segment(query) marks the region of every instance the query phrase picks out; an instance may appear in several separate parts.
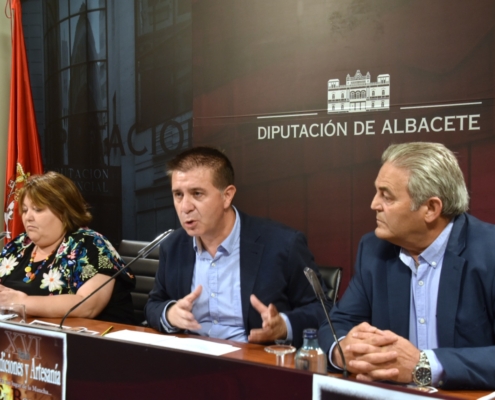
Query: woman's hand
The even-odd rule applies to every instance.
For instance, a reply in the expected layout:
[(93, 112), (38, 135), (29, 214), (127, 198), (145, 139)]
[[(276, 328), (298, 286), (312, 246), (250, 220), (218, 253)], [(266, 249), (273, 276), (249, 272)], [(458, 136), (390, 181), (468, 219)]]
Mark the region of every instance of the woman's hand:
[(25, 304), (25, 300), (27, 299), (28, 295), (20, 291), (14, 290), (6, 287), (2, 285), (0, 285), (0, 305), (7, 305), (12, 303), (17, 304)]
[[(103, 283), (108, 280), (108, 276), (101, 274), (96, 274), (82, 285), (78, 290), (76, 294), (64, 294), (52, 296), (29, 296), (23, 292), (11, 289), (0, 284), (0, 305), (7, 305), (12, 303), (25, 305), (26, 314), (35, 317), (57, 318), (62, 317), (74, 306), (95, 290)], [(115, 281), (113, 280), (104, 287), (69, 315), (73, 317), (90, 318), (94, 318), (99, 315), (109, 302), (112, 294)]]

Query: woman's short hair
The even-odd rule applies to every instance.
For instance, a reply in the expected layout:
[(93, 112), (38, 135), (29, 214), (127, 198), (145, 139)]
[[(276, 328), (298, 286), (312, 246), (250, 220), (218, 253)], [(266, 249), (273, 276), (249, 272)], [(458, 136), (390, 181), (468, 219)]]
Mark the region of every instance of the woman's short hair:
[(442, 144), (425, 142), (409, 142), (411, 143), (396, 144), (389, 146), (382, 155), (382, 164), (388, 162), (409, 172), (408, 191), (412, 201), (412, 210), (416, 210), (430, 198), (435, 197), (440, 198), (443, 204), (442, 215), (452, 217), (462, 214), (468, 210), (469, 202), (469, 197), (464, 178), (455, 154)]
[(173, 171), (187, 172), (195, 168), (204, 167), (211, 169), (212, 173), (212, 183), (217, 189), (222, 190), (228, 186), (234, 184), (234, 170), (230, 161), (224, 153), (217, 149), (210, 147), (194, 147), (179, 154), (167, 163), (167, 175), (171, 178)]
[(77, 187), (72, 180), (59, 173), (50, 171), (42, 175), (32, 175), (18, 193), (18, 200), (20, 213), (22, 214), (22, 205), (26, 196), (38, 207), (48, 207), (62, 222), (66, 233), (71, 233), (77, 230), (78, 228), (87, 226), (92, 219), (91, 213), (88, 210), (88, 206)]

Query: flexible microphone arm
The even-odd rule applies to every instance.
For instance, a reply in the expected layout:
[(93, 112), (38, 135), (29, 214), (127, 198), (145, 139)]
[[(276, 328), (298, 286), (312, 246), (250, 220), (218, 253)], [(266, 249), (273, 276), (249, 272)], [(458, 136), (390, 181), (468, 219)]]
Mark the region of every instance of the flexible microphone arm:
[(146, 258), (152, 250), (156, 247), (170, 235), (174, 230), (170, 229), (156, 237), (155, 239), (139, 251), (137, 256), (129, 262), (126, 266), (122, 268), (113, 275), (106, 281), (87, 296), (70, 309), (64, 316), (60, 322), (59, 329), (63, 329), (63, 324), (68, 316), (72, 312), (82, 304), (105, 286), (138, 260), (142, 258)]
[(0, 239), (3, 239), (6, 235), (7, 237), (8, 232), (0, 232)]
[(150, 254), (152, 250), (158, 246), (162, 241), (174, 231), (173, 229), (170, 229), (165, 232), (159, 235), (151, 242), (146, 246), (139, 250), (138, 255), (135, 259), (131, 260), (130, 264), (136, 260), (141, 258), (145, 258)]
[(332, 322), (326, 309), (324, 301), (326, 297), (316, 274), (313, 270), (308, 267), (305, 267), (304, 272), (314, 291), (316, 296), (320, 301), (324, 310), (325, 315), (329, 324), (332, 334), (339, 352), (342, 359), (343, 365), (343, 377), (347, 379), (349, 375), (345, 358), (334, 328)]

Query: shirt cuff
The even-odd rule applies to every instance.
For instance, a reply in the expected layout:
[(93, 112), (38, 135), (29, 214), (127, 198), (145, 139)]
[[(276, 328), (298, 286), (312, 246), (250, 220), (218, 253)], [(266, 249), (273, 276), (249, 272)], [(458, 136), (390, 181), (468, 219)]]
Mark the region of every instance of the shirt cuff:
[(280, 315), (283, 319), (285, 322), (287, 330), (287, 336), (285, 340), (287, 342), (292, 342), (293, 338), (293, 333), (290, 321), (286, 314), (282, 313), (280, 313)]
[(423, 350), (427, 357), (431, 368), (432, 380), (432, 384), (430, 384), (434, 387), (438, 387), (441, 383), (442, 378), (444, 373), (444, 369), (433, 350)]
[(164, 308), (160, 321), (162, 326), (167, 333), (176, 333), (180, 331), (180, 329), (174, 327), (170, 324), (166, 318), (166, 313), (168, 309), (171, 305), (173, 305), (178, 301), (170, 301)]
[[(328, 359), (331, 366), (334, 368), (338, 370), (343, 371), (343, 368), (340, 367), (333, 363), (332, 358), (333, 351), (335, 347), (337, 344), (337, 342), (334, 342), (331, 347), (329, 351)], [(344, 336), (343, 336), (338, 339), (339, 342), (346, 337)]]

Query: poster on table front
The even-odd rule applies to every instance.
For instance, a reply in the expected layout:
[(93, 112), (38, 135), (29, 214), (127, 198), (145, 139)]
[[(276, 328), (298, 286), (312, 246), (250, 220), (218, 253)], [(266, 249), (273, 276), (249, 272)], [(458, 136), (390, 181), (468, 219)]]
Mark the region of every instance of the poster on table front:
[(66, 376), (66, 334), (59, 332), (52, 332), (15, 324), (0, 323), (0, 400), (29, 400), (34, 399), (65, 400)]

